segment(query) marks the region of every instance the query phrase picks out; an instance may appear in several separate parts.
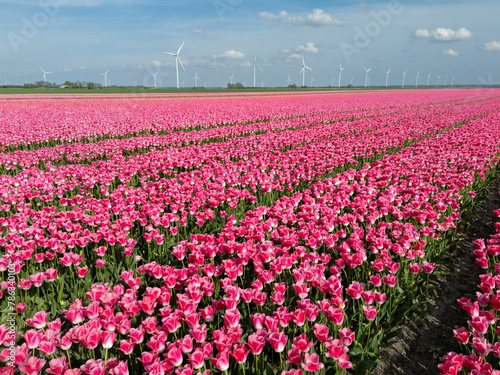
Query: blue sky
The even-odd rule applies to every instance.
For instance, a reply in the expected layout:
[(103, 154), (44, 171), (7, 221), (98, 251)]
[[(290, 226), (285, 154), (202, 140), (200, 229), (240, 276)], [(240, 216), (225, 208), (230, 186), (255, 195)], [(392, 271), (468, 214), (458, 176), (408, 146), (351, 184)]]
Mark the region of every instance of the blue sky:
[(185, 40), (180, 56), (187, 71), (180, 70), (180, 80), (186, 87), (194, 85), (193, 77), (197, 71), (201, 86), (223, 86), (234, 73), (234, 81), (253, 85), (253, 69), (251, 63), (255, 57), (263, 72), (257, 69), (256, 86), (285, 86), (288, 76), (296, 84), (302, 84), (301, 68), (303, 55), (307, 66), (306, 85), (310, 85), (313, 77), (315, 86), (337, 85), (339, 61), (343, 67), (341, 83), (362, 86), (366, 79), (365, 68), (371, 68), (368, 74), (368, 85), (384, 85), (389, 68), (389, 85), (402, 85), (402, 72), (406, 71), (405, 84), (415, 86), (417, 71), (420, 77), (419, 85), (427, 85), (428, 74), (430, 84), (443, 84), (446, 76), (448, 85), (455, 76), (454, 84), (500, 83), (500, 39), (500, 2), (496, 0), (479, 0), (474, 2), (441, 0), (413, 2), (407, 1), (359, 1), (200, 0), (3, 0), (0, 16), (0, 81), (21, 84), (43, 79), (40, 66), (50, 73), (48, 79), (55, 82), (83, 80), (104, 83), (102, 73), (109, 69), (108, 78), (112, 85), (154, 85), (151, 75), (157, 71), (161, 86), (172, 87), (176, 84), (175, 59), (163, 51), (175, 52)]

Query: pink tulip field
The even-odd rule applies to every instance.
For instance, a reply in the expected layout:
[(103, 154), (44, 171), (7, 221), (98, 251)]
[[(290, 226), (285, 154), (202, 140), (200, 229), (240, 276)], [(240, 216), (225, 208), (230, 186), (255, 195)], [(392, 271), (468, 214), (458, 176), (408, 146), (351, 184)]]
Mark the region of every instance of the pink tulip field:
[[(500, 149), (500, 90), (442, 90), (318, 93), (156, 96), (0, 96), (0, 374), (102, 375), (106, 374), (247, 375), (365, 374), (375, 369), (380, 359), (380, 350), (427, 293), (444, 254), (457, 236), (457, 226), (468, 217), (489, 185), (498, 177)], [(485, 270), (476, 297), (458, 300), (470, 319), (449, 336), (462, 344), (463, 353), (449, 352), (437, 369), (443, 374), (496, 374), (500, 356), (500, 291), (500, 225), (495, 237), (475, 242), (477, 264)]]

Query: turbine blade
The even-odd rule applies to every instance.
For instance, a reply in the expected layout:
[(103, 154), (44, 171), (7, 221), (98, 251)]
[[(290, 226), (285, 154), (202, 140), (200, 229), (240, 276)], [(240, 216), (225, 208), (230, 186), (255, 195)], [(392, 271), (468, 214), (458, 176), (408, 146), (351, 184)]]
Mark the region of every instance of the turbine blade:
[(262, 73), (262, 70), (258, 64), (256, 62), (256, 65), (259, 69)]
[(300, 69), (299, 75), (304, 71), (304, 67), (302, 67), (301, 71)]
[(183, 46), (185, 42), (184, 40), (183, 42), (179, 48), (177, 52), (178, 55)]
[(180, 58), (177, 56), (176, 57), (178, 60), (183, 70), (185, 71), (185, 69)]
[(164, 51), (164, 53), (174, 56), (176, 56), (176, 54), (174, 53)]
[(305, 66), (305, 68), (311, 70), (312, 72), (313, 69), (309, 67)]

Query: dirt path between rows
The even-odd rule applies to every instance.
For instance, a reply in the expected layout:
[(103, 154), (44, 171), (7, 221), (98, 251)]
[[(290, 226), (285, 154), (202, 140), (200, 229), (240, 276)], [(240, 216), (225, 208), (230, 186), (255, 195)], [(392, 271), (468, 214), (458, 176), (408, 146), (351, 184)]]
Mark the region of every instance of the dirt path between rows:
[(427, 310), (419, 313), (424, 317), (415, 319), (402, 329), (397, 338), (397, 342), (389, 347), (382, 348), (381, 353), (382, 360), (373, 375), (409, 374), (407, 375), (439, 374), (438, 366), (441, 357), (451, 351), (460, 352), (460, 348), (453, 336), (453, 329), (458, 327), (467, 325), (467, 314), (457, 305), (457, 299), (465, 296), (472, 297), (478, 290), (480, 267), (475, 264), (475, 260), (472, 254), (472, 242), (477, 238), (487, 238), (496, 231), (493, 224), (497, 219), (492, 211), (500, 207), (500, 177), (495, 182), (488, 190), (487, 197), (474, 211), (470, 228), (462, 234), (462, 239), (452, 257), (444, 262), (441, 269), (446, 273), (435, 282), (436, 287), (428, 298)]

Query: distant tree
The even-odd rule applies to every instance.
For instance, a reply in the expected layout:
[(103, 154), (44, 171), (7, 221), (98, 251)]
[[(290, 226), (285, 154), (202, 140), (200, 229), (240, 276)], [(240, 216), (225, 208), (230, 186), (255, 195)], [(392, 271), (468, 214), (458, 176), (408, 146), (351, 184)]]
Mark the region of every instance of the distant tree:
[(87, 84), (87, 88), (89, 89), (93, 89), (95, 88), (95, 84), (92, 82), (88, 82)]
[(295, 84), (290, 84), (289, 83), (288, 88), (296, 89), (297, 87), (297, 85)]
[(348, 88), (352, 88), (355, 87), (351, 84), (350, 84), (346, 87)]
[(244, 88), (243, 84), (239, 83), (234, 84), (228, 83), (227, 86), (228, 89), (242, 89)]

